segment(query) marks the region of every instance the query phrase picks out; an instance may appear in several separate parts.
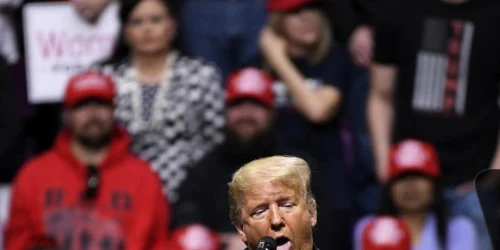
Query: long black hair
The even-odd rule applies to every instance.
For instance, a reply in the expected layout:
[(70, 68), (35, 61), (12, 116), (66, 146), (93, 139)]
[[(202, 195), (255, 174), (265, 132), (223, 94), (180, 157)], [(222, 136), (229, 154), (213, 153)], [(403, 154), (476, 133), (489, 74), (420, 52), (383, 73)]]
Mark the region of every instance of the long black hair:
[[(125, 40), (124, 35), (124, 26), (127, 22), (129, 18), (131, 13), (137, 6), (142, 0), (121, 0), (120, 3), (119, 16), (119, 20), (122, 26), (116, 41), (113, 51), (109, 57), (105, 60), (99, 63), (100, 66), (108, 64), (113, 65), (119, 64), (130, 55), (130, 49)], [(165, 6), (169, 9), (169, 13), (174, 20), (177, 20), (179, 7), (179, 0), (158, 0), (166, 5)], [(181, 49), (180, 42), (180, 38), (177, 38), (173, 41), (172, 48)]]
[(449, 220), (447, 206), (446, 201), (444, 197), (444, 191), (443, 186), (439, 178), (431, 178), (421, 174), (417, 173), (408, 173), (400, 176), (390, 181), (384, 186), (382, 195), (381, 204), (378, 211), (378, 215), (382, 215), (399, 216), (400, 213), (393, 200), (391, 194), (391, 189), (395, 182), (409, 176), (420, 176), (431, 180), (434, 186), (433, 202), (429, 210), (436, 216), (437, 224), (437, 228), (439, 243), (442, 249), (446, 249), (447, 241), (448, 222)]

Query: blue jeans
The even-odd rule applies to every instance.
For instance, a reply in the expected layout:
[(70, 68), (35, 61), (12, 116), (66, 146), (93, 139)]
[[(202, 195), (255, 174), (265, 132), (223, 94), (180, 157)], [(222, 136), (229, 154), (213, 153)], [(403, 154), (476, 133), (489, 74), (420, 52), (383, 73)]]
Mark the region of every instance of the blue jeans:
[(480, 247), (479, 250), (492, 250), (492, 243), (489, 234), (488, 229), (478, 197), (475, 191), (471, 191), (464, 195), (460, 196), (456, 193), (455, 189), (446, 189), (445, 193), (445, 197), (449, 205), (450, 210), (453, 215), (460, 215), (465, 216), (472, 220), (476, 227), (477, 231), (478, 239)]
[(183, 0), (181, 16), (181, 27), (182, 39), (186, 52), (191, 55), (200, 57), (215, 63), (220, 69), (224, 80), (232, 72), (241, 68), (251, 66), (260, 67), (261, 62), (260, 53), (258, 42), (259, 35), (267, 20), (267, 15), (265, 7), (265, 0)]

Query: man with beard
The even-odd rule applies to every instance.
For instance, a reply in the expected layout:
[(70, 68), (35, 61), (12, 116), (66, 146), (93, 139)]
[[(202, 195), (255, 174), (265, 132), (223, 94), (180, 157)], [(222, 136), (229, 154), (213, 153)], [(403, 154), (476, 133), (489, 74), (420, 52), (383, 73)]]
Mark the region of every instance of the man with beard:
[(245, 246), (228, 217), (229, 207), (227, 196), (228, 190), (227, 184), (231, 179), (232, 174), (244, 164), (253, 160), (274, 155), (290, 155), (306, 157), (313, 167), (312, 174), (312, 187), (319, 204), (319, 223), (314, 231), (316, 244), (319, 248), (330, 249), (331, 230), (328, 199), (320, 174), (311, 159), (302, 153), (288, 148), (277, 137), (272, 128), (274, 116), (273, 78), (256, 68), (246, 68), (230, 75), (227, 82), (226, 103), (226, 141), (200, 161), (199, 165), (193, 167), (188, 174), (187, 180), (180, 190), (180, 201), (174, 209), (174, 226), (179, 227), (191, 224), (201, 224), (218, 233), (226, 250), (240, 250)]
[(169, 220), (169, 213), (159, 180), (146, 163), (130, 153), (128, 148), (130, 139), (127, 133), (116, 125), (113, 118), (115, 92), (114, 85), (110, 78), (97, 73), (87, 72), (71, 78), (64, 99), (64, 112), (63, 117), (66, 128), (58, 136), (52, 149), (28, 162), (21, 170), (13, 185), (11, 213), (5, 232), (5, 250), (13, 250), (37, 248), (66, 249), (134, 249), (166, 249), (167, 231)]

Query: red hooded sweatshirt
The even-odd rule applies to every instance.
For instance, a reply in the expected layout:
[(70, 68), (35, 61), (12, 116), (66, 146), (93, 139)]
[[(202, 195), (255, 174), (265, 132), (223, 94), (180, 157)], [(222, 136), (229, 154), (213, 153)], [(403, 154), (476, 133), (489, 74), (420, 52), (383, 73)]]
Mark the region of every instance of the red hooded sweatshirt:
[(118, 249), (135, 250), (156, 249), (166, 250), (167, 246), (170, 211), (159, 180), (146, 163), (129, 152), (130, 137), (122, 129), (117, 129), (112, 140), (108, 153), (99, 169), (100, 184), (95, 200), (89, 201), (82, 198), (87, 188), (88, 176), (88, 168), (73, 156), (70, 150), (71, 134), (67, 131), (61, 132), (52, 149), (28, 162), (21, 170), (13, 184), (11, 211), (9, 220), (4, 232), (5, 250), (21, 250), (50, 243), (56, 244), (63, 249), (103, 249), (110, 250)]

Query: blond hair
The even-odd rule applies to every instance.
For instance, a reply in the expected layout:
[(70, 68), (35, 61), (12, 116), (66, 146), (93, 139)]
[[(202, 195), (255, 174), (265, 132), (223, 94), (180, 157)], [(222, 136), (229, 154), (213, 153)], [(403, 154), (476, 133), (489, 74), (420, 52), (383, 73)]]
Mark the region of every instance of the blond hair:
[[(321, 35), (320, 40), (313, 49), (313, 50), (309, 58), (309, 60), (313, 65), (321, 62), (327, 55), (331, 48), (332, 44), (332, 37), (331, 26), (329, 21), (325, 14), (321, 12), (321, 22), (320, 33)], [(286, 12), (275, 12), (270, 14), (268, 23), (271, 28), (276, 34), (280, 36), (285, 37), (284, 25), (283, 24)]]
[(308, 163), (300, 158), (289, 156), (273, 156), (252, 161), (242, 167), (233, 174), (232, 180), (229, 184), (230, 219), (235, 226), (240, 227), (241, 223), (242, 204), (244, 200), (244, 195), (247, 190), (260, 184), (267, 183), (275, 181), (279, 181), (287, 187), (297, 191), (305, 200), (311, 214), (315, 215), (317, 211), (317, 205), (311, 190), (311, 186), (310, 182), (311, 176), (311, 172)]

